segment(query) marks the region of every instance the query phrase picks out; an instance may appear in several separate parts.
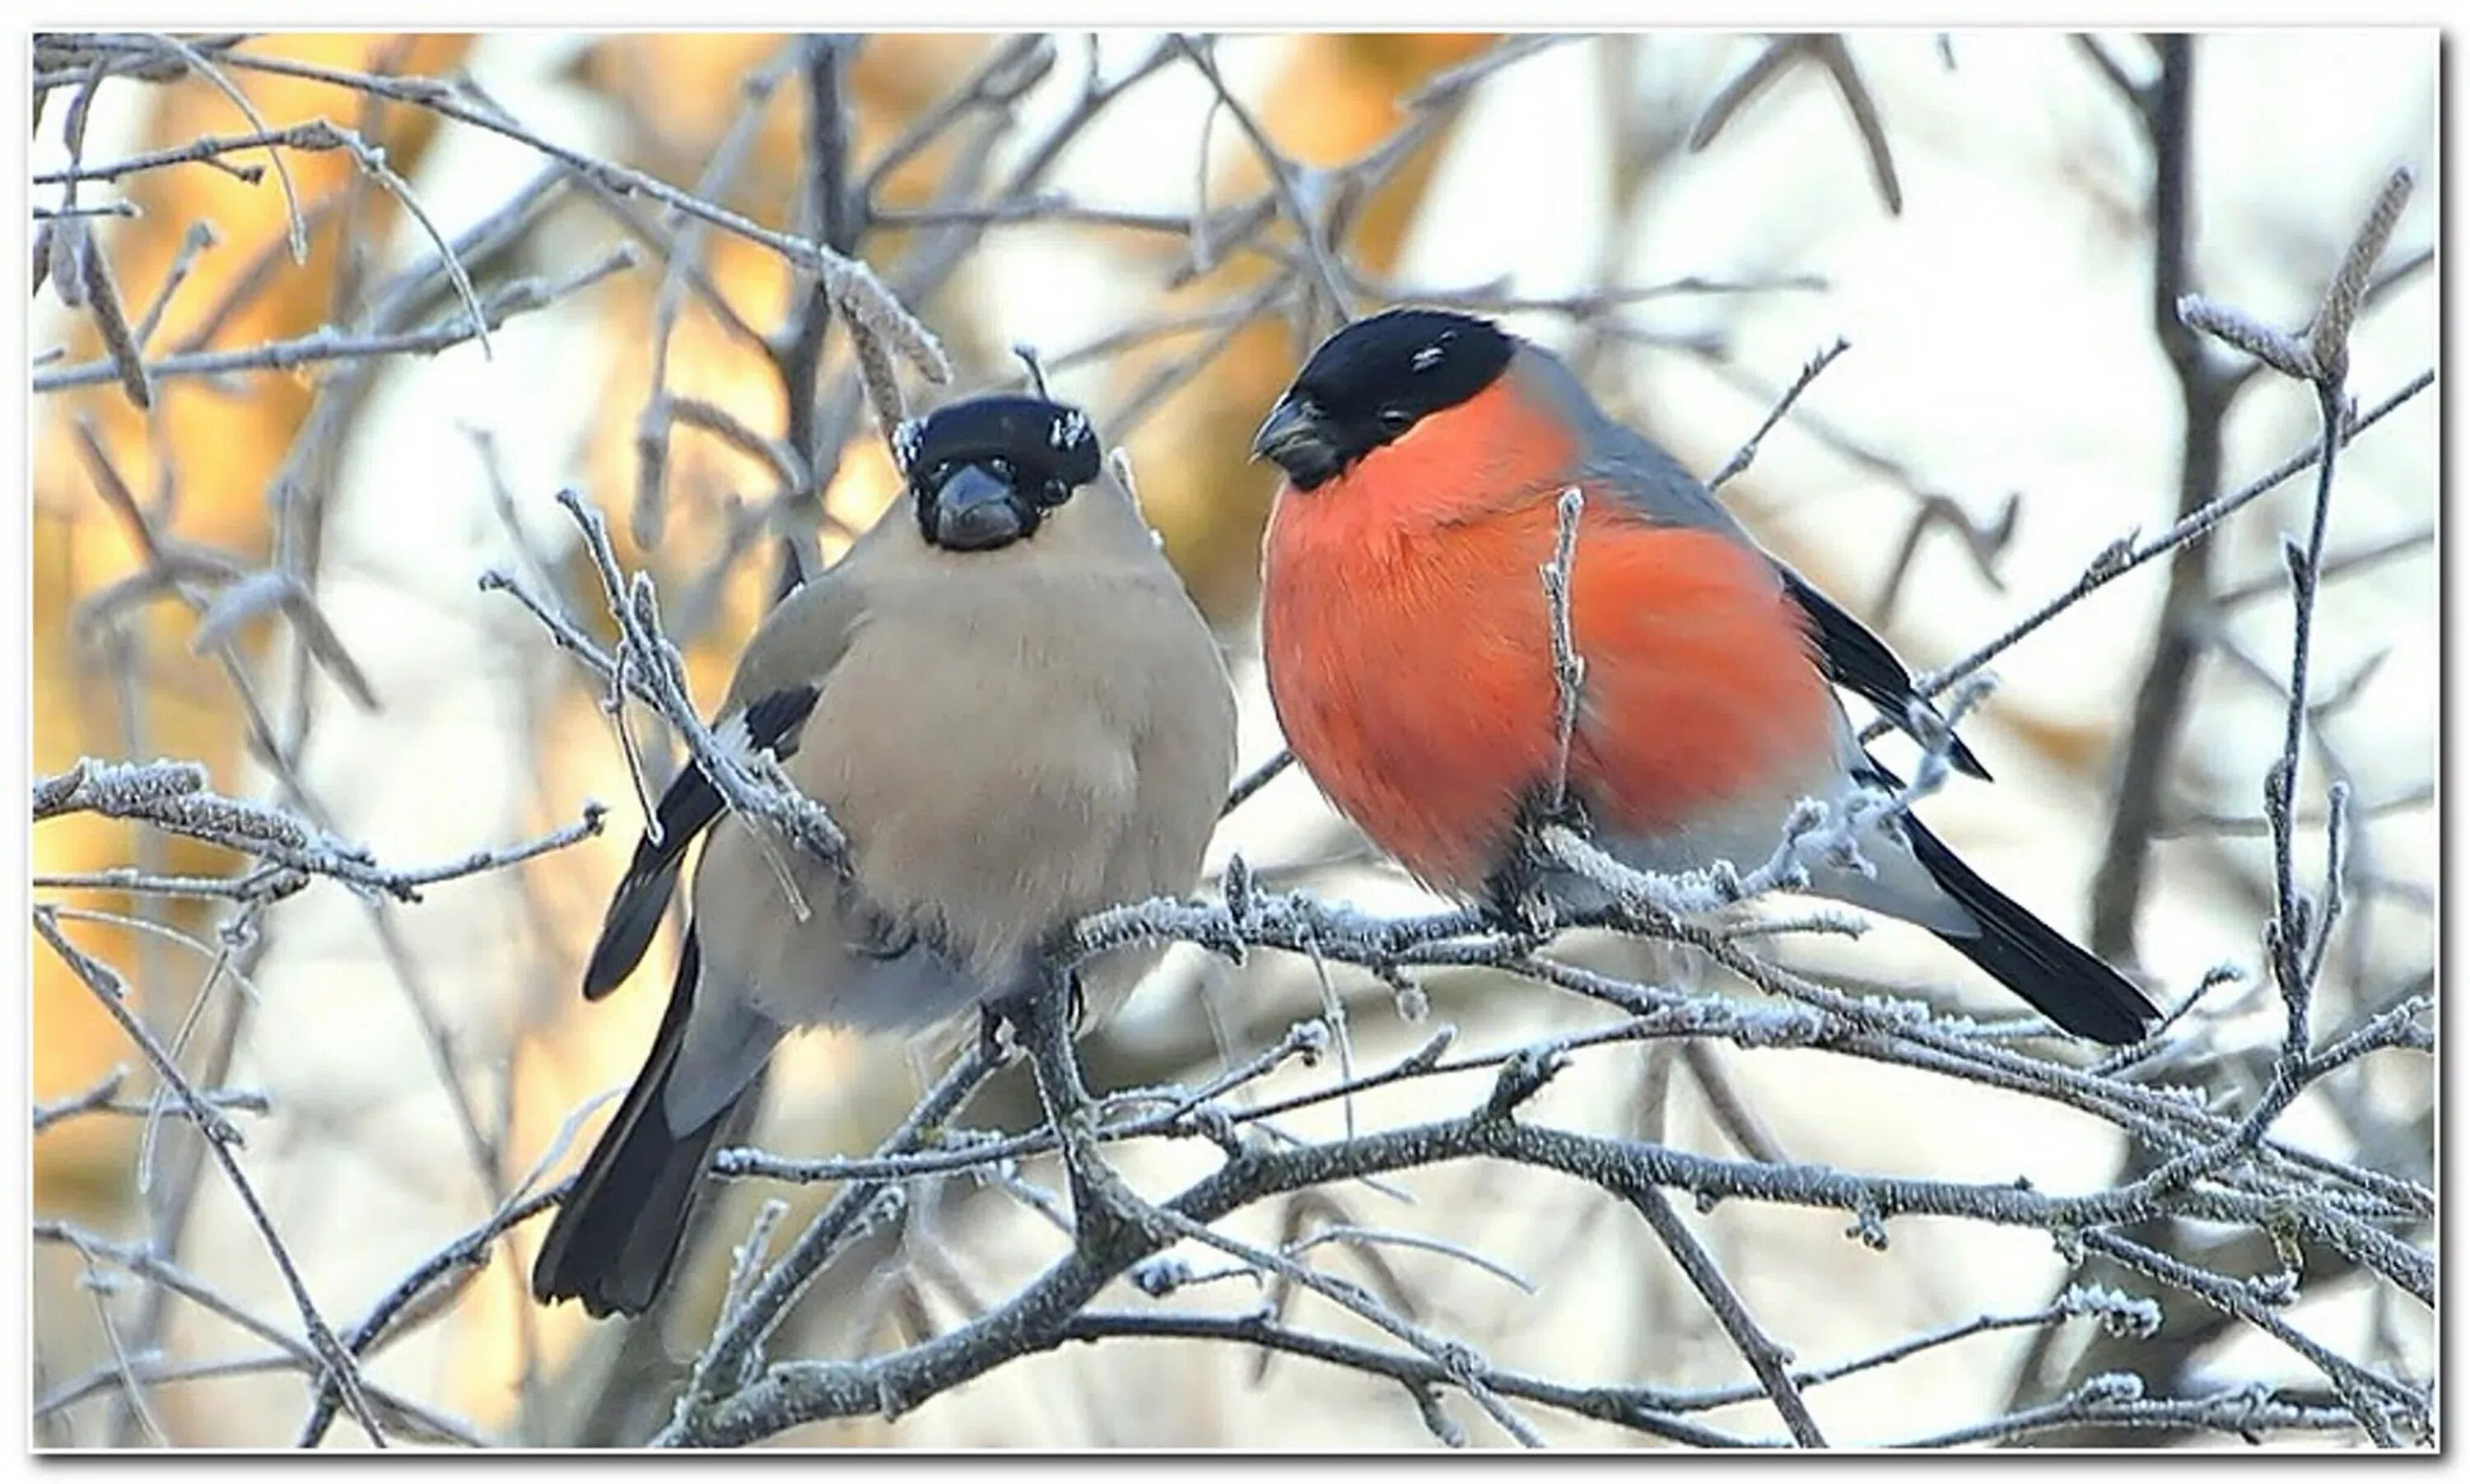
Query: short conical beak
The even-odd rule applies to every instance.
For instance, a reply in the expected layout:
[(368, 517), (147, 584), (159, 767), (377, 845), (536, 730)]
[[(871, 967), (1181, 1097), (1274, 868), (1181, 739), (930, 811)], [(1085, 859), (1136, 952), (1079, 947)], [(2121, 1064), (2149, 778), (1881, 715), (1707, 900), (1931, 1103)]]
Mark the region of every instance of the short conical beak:
[(1011, 485), (973, 464), (960, 469), (942, 484), (934, 508), (934, 543), (948, 549), (964, 551), (986, 550), (1007, 545), (1026, 533), (1026, 524)]
[(1334, 471), (1337, 458), (1317, 408), (1310, 400), (1291, 393), (1277, 403), (1254, 437), (1252, 448), (1253, 457), (1273, 460), (1300, 483), (1317, 483)]

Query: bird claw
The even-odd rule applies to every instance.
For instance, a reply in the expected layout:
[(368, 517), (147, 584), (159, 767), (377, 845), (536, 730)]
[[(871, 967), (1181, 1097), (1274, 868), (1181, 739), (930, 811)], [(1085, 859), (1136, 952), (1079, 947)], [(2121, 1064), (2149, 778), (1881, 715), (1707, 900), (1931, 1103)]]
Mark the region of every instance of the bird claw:
[(1558, 929), (1558, 916), (1550, 882), (1559, 868), (1540, 845), (1545, 832), (1558, 825), (1584, 839), (1591, 835), (1586, 810), (1573, 795), (1555, 805), (1540, 794), (1522, 807), (1515, 847), (1484, 887), (1485, 907), (1494, 928), (1524, 949), (1541, 946)]
[(980, 1008), (979, 1047), (982, 1057), (988, 1061), (1000, 1060), (1003, 1055), (1002, 1031), (1009, 1017), (1008, 1010), (1009, 1002), (998, 1001), (983, 1004)]
[[(1028, 1023), (1029, 996), (1045, 992), (1043, 986), (1036, 986), (980, 1004), (979, 1046), (985, 1055), (998, 1058), (1004, 1051), (1002, 1032), (1008, 1024), (1013, 1030), (1014, 1045), (1028, 1046), (1032, 1033)], [(1077, 969), (1067, 974), (1065, 1006), (1069, 1032), (1077, 1035), (1087, 1015), (1087, 1000), (1082, 976)]]
[(1555, 910), (1533, 865), (1523, 857), (1506, 866), (1487, 884), (1483, 908), (1491, 927), (1517, 951), (1532, 951), (1550, 939), (1555, 929)]

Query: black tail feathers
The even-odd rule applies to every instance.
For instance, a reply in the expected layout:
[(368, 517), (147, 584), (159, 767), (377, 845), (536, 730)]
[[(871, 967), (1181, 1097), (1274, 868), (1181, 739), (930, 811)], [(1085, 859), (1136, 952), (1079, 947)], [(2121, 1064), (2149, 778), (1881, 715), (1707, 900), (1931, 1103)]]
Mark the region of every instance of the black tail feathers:
[(2140, 1040), (2159, 1011), (2115, 970), (2053, 929), (1980, 877), (1917, 820), (1907, 815), (1902, 822), (1918, 860), (1941, 887), (1977, 921), (1981, 930), (1973, 937), (1940, 931), (1941, 938), (2067, 1032), (2109, 1045), (2126, 1045)]
[(650, 845), (648, 838), (638, 847), (634, 859), (615, 893), (600, 935), (588, 961), (582, 981), (586, 1000), (601, 999), (633, 972), (656, 933), (672, 895), (683, 860), (685, 841), (678, 839), (674, 850)]
[(732, 1102), (696, 1129), (679, 1135), (668, 1125), (664, 1096), (687, 1020), (699, 955), (690, 934), (680, 961), (680, 977), (650, 1055), (555, 1217), (534, 1264), (531, 1287), (539, 1302), (577, 1298), (594, 1317), (641, 1313), (657, 1296), (677, 1258), (711, 1150), (757, 1104), (763, 1078), (758, 1077)]

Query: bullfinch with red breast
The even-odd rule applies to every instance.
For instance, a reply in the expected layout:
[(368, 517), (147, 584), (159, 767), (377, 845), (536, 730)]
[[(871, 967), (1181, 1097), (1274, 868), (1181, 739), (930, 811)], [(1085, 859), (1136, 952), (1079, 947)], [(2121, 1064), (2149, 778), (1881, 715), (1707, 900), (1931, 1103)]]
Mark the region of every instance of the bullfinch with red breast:
[[(1599, 846), (1631, 867), (1666, 873), (1767, 859), (1798, 800), (1839, 803), (1860, 788), (1893, 784), (1858, 744), (1833, 687), (1851, 688), (1908, 730), (1917, 696), (1906, 669), (1873, 633), (1754, 544), (1707, 488), (1663, 450), (1607, 417), (1558, 358), (1475, 315), (1404, 308), (1350, 323), (1318, 347), (1259, 430), (1254, 452), (1284, 469), (1265, 549), (1263, 639), (1270, 695), (1293, 752), (1329, 800), (1419, 880), (1460, 897), (1502, 896), (1561, 766), (1551, 615), (1538, 571), (1555, 556), (1561, 492), (1582, 492), (1567, 614), (1585, 676), (1567, 756), (1566, 800)], [(1812, 867), (1807, 891), (1926, 927), (2066, 1031), (2107, 1044), (2136, 1042), (2157, 1012), (2117, 973), (1986, 882), (1909, 814), (1863, 843), (1875, 874), (1833, 863)], [(1950, 764), (1987, 777), (1958, 741)]]
[[(712, 729), (725, 745), (777, 755), (790, 780), (827, 809), (850, 842), (848, 877), (737, 815), (692, 764), (671, 783), (614, 897), (583, 979), (588, 1000), (606, 996), (640, 962), (671, 898), (689, 841), (707, 829), (669, 1005), (644, 1066), (559, 1212), (532, 1270), (538, 1299), (578, 1298), (594, 1315), (641, 1312), (665, 1282), (714, 1145), (743, 1122), (773, 1047), (791, 1030), (822, 1024), (871, 1032), (911, 1032), (1031, 991), (1057, 931), (1109, 905), (1192, 892), (1235, 765), (1235, 705), (1219, 646), (1079, 411), (1039, 398), (1002, 395), (956, 403), (899, 429), (906, 495), (832, 567), (773, 610), (746, 647)], [(1113, 953), (1082, 965), (1079, 990), (1099, 1010), (1120, 1001), (1155, 957), (1156, 948)]]

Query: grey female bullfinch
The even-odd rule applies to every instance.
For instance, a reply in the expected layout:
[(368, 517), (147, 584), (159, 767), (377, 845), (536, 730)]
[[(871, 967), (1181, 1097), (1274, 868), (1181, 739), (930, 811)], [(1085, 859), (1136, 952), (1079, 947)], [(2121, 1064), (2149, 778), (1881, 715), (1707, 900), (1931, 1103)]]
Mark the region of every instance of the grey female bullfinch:
[[(712, 1148), (750, 1112), (766, 1058), (786, 1032), (810, 1026), (909, 1032), (1030, 990), (1051, 936), (1076, 918), (1114, 904), (1191, 892), (1234, 770), (1235, 707), (1220, 649), (1125, 488), (1104, 470), (1095, 434), (1080, 411), (1037, 398), (987, 396), (952, 405), (899, 429), (907, 493), (838, 563), (780, 604), (749, 641), (713, 727), (725, 744), (773, 752), (798, 788), (827, 808), (851, 841), (849, 878), (731, 812), (698, 768), (687, 766), (658, 803), (659, 844), (646, 835), (618, 888), (583, 982), (587, 999), (607, 995), (639, 962), (671, 896), (688, 842), (711, 827), (690, 891), (688, 923), (668, 1008), (643, 1068), (555, 1219), (532, 1271), (543, 1302), (577, 1297), (594, 1315), (641, 1312), (666, 1280)], [(1119, 951), (1083, 965), (1081, 989), (1091, 1006), (1118, 1004), (1156, 956), (1156, 949)], [(785, 868), (808, 909), (803, 920), (780, 880)]]

